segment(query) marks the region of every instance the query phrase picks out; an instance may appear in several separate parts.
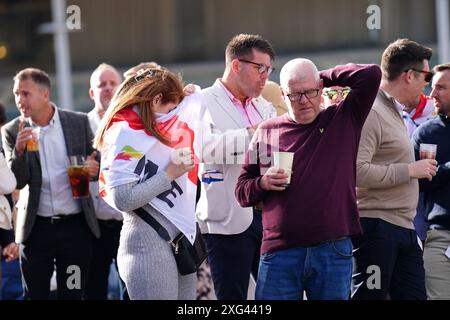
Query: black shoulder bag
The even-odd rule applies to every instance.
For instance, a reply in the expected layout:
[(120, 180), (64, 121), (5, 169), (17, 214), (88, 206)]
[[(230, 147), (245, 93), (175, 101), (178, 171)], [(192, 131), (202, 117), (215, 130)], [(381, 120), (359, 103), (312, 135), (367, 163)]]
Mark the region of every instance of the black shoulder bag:
[(135, 209), (134, 212), (157, 232), (159, 236), (170, 244), (175, 258), (178, 270), (181, 275), (187, 275), (196, 272), (207, 256), (206, 246), (201, 234), (198, 224), (196, 224), (197, 231), (196, 232), (196, 238), (193, 245), (192, 245), (183, 233), (178, 234), (172, 241), (166, 229), (154, 218), (146, 211), (142, 208)]

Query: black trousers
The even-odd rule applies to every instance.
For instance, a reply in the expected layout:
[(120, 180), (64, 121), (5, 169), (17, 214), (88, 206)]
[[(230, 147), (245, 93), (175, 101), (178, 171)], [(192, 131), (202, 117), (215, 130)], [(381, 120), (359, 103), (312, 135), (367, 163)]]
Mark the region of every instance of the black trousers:
[[(85, 296), (87, 300), (107, 300), (108, 282), (108, 275), (109, 277), (111, 263), (116, 260), (120, 237), (120, 233), (122, 226), (122, 221), (112, 220), (98, 220), (101, 233), (101, 237), (93, 240), (93, 252), (89, 270), (89, 275), (86, 288)], [(123, 288), (125, 286), (121, 284)]]
[(422, 251), (419, 246), (416, 232), (387, 222), (381, 219), (369, 218), (360, 218), (364, 234), (353, 239), (355, 268), (353, 279), (354, 289), (352, 300), (384, 300), (389, 295), (391, 299), (426, 300), (425, 278)]
[(93, 237), (82, 212), (66, 219), (54, 220), (37, 216), (33, 229), (29, 237), (20, 247), (20, 262), (23, 279), (25, 299), (36, 300), (44, 300), (49, 299), (50, 289), (50, 281), (56, 265), (57, 293), (57, 298), (64, 300), (81, 300), (88, 274), (92, 250), (92, 241)]
[(253, 217), (253, 221), (247, 230), (240, 234), (232, 235), (210, 234), (204, 234), (204, 238), (207, 246), (208, 256), (216, 297), (220, 300), (246, 300), (247, 296), (250, 274), (252, 274), (256, 281), (259, 265), (260, 249), (262, 237), (262, 218), (260, 212), (254, 212)]

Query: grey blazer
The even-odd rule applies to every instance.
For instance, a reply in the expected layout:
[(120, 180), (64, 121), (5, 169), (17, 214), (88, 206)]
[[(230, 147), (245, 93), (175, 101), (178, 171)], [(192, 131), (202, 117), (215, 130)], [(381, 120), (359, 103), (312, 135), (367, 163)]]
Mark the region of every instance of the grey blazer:
[[(3, 126), (2, 133), (3, 147), (5, 151), (7, 161), (15, 175), (17, 180), (17, 188), (22, 189), (28, 186), (28, 201), (23, 201), (24, 205), (18, 207), (18, 216), (16, 228), (16, 243), (22, 243), (27, 240), (32, 230), (39, 205), (42, 181), (42, 175), (39, 156), (38, 152), (27, 153), (26, 151), (22, 156), (18, 156), (15, 151), (15, 146), (20, 120), (19, 116)], [(68, 155), (90, 155), (94, 150), (92, 146), (93, 135), (86, 114), (64, 110), (56, 109), (59, 114), (62, 127)], [(93, 203), (91, 198), (79, 199), (87, 223), (94, 236), (98, 238), (100, 236), (100, 232), (94, 209)]]

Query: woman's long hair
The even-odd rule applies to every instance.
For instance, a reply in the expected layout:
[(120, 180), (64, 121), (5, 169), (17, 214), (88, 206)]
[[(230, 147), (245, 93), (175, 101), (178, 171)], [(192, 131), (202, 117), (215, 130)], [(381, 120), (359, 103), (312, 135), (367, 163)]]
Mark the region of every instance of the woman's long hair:
[(97, 131), (94, 141), (94, 147), (100, 151), (103, 146), (104, 140), (104, 136), (110, 124), (112, 119), (117, 113), (125, 108), (136, 105), (138, 105), (139, 115), (146, 130), (163, 143), (169, 145), (170, 141), (157, 129), (155, 115), (153, 108), (153, 98), (159, 94), (162, 94), (161, 102), (165, 104), (170, 102), (175, 103), (180, 103), (184, 97), (183, 88), (183, 84), (180, 77), (166, 69), (162, 68), (154, 68), (150, 69), (140, 70), (137, 75), (129, 77), (123, 81), (117, 90), (105, 115)]

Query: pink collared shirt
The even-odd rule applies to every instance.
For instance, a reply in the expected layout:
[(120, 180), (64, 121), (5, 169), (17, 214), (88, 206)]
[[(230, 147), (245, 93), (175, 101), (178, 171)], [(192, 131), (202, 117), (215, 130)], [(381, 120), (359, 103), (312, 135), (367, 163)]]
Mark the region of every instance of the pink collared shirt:
[(220, 84), (233, 104), (237, 109), (241, 115), (244, 124), (246, 128), (252, 127), (258, 124), (264, 120), (252, 102), (252, 98), (247, 98), (244, 105), (239, 99), (234, 97), (234, 96), (226, 87), (220, 79), (215, 80)]

